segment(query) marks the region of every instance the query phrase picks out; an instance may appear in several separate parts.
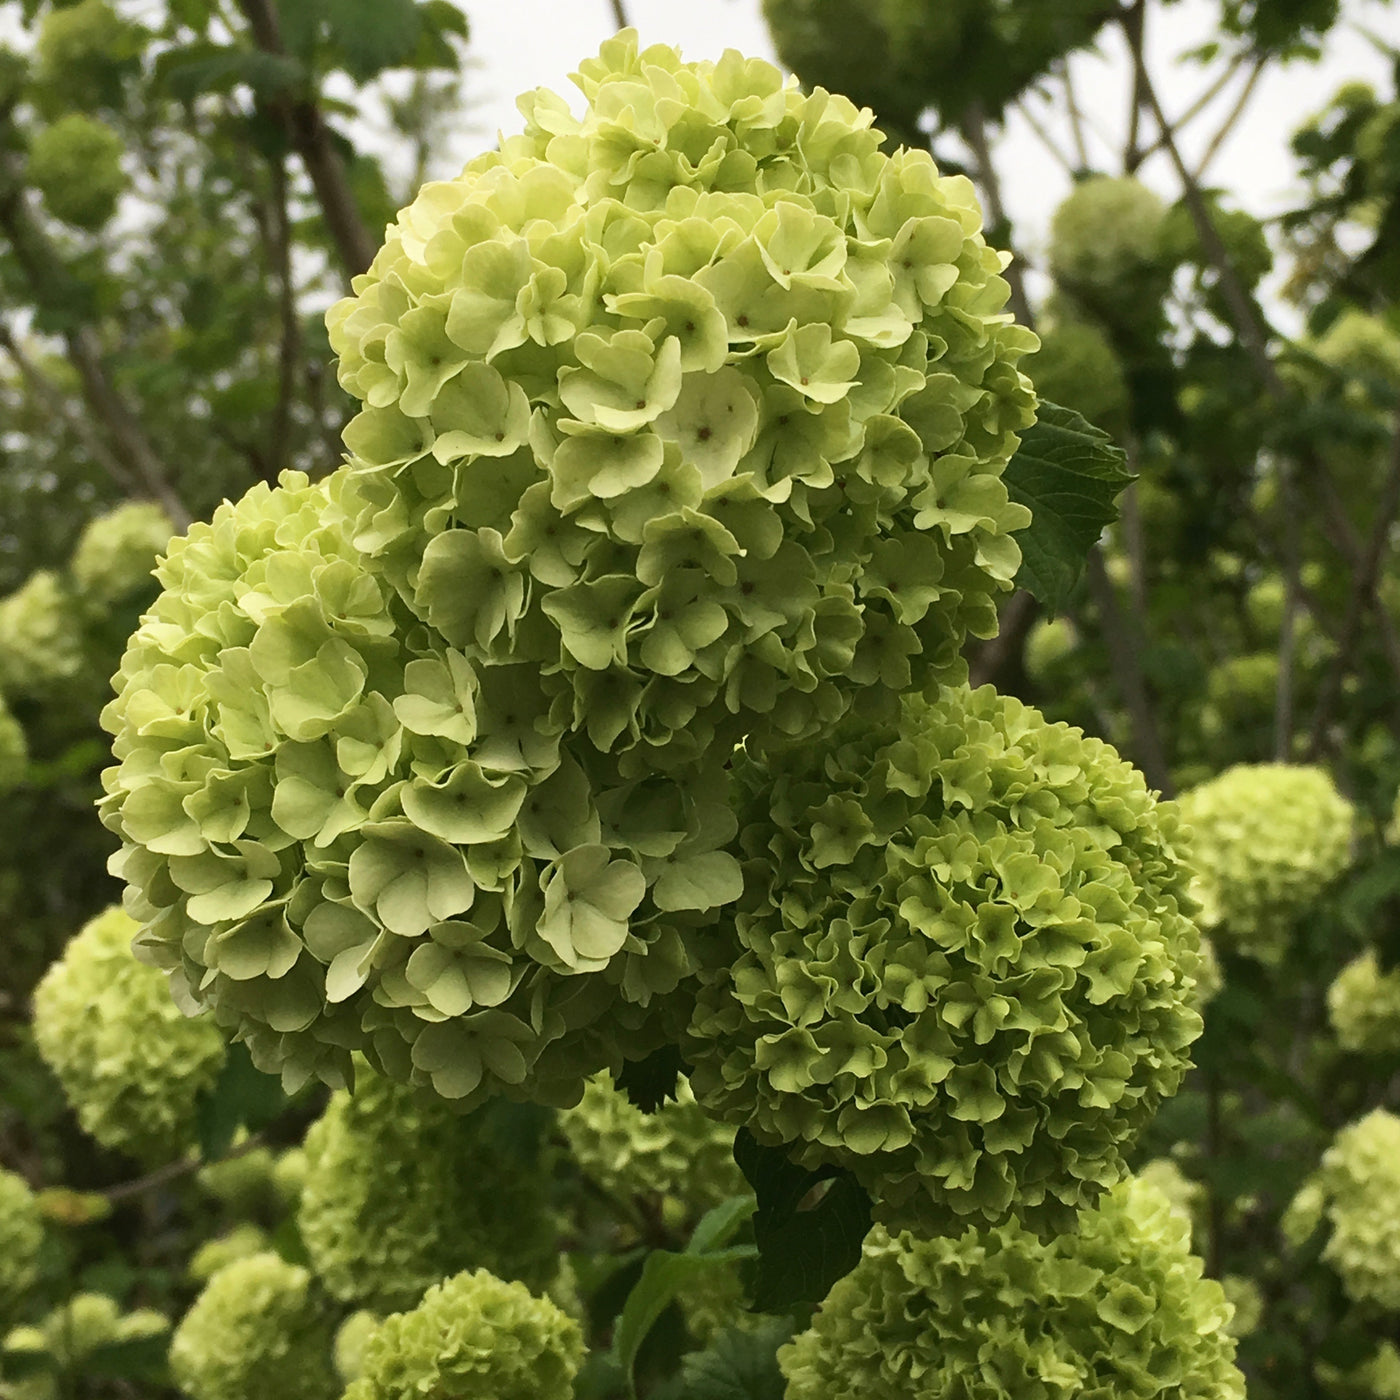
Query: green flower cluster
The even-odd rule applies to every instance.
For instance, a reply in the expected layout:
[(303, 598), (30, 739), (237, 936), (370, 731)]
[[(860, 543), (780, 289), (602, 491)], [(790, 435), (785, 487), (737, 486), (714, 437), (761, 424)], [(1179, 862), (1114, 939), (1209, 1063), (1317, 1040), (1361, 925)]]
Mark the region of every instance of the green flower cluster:
[(676, 1099), (663, 1104), (655, 1113), (644, 1113), (602, 1075), (589, 1082), (578, 1105), (560, 1114), (559, 1125), (574, 1157), (584, 1174), (606, 1191), (622, 1199), (651, 1195), (675, 1197), (697, 1215), (731, 1197), (748, 1193), (748, 1187), (733, 1158), (734, 1129), (713, 1121), (698, 1105), (686, 1079), (679, 1081)]
[(312, 1265), (330, 1293), (344, 1302), (386, 1310), (411, 1306), (426, 1287), (467, 1266), (483, 1266), (507, 1276), (542, 1284), (556, 1265), (555, 1222), (549, 1207), (550, 1161), (513, 1148), (501, 1116), (512, 1111), (509, 1104), (489, 1104), (467, 1116), (438, 1101), (421, 1101), (410, 1089), (361, 1072), (353, 1095), (340, 1091), (305, 1137), (308, 1169), (297, 1220)]
[[(440, 1095), (473, 1104), (503, 1089), (566, 1102), (577, 1098), (586, 1074), (615, 1058), (628, 1025), (620, 1012), (602, 1034), (593, 1028), (623, 995), (640, 1017), (653, 994), (672, 990), (687, 961), (675, 928), (628, 929), (646, 880), (636, 863), (612, 858), (582, 770), (564, 757), (528, 667), (480, 668), (406, 615), (388, 588), (364, 569), (338, 502), (343, 473), (317, 485), (291, 473), (275, 491), (261, 485), (176, 541), (157, 572), (164, 589), (130, 642), (104, 722), (117, 736), (101, 815), (126, 843), (114, 866), (129, 883), (145, 956), (167, 970), (181, 1005), (208, 1006), (247, 1043), (256, 1063), (295, 1086), (315, 1073), (334, 1085), (347, 1082), (354, 1046), (393, 1078), (431, 1085)], [(637, 786), (613, 794), (609, 822), (628, 804), (658, 853), (684, 840), (691, 821), (709, 846), (726, 834), (719, 804)]]
[(79, 1293), (51, 1312), (38, 1327), (14, 1328), (4, 1339), (4, 1351), (9, 1356), (49, 1356), (60, 1369), (71, 1370), (80, 1365), (84, 1359), (102, 1347), (161, 1336), (169, 1330), (169, 1321), (162, 1313), (151, 1309), (139, 1309), (123, 1314), (114, 1298), (98, 1293)]
[(1120, 297), (1139, 294), (1155, 304), (1165, 292), (1170, 274), (1164, 273), (1158, 252), (1166, 210), (1162, 199), (1135, 178), (1096, 175), (1079, 182), (1058, 208), (1051, 222), (1049, 262), (1054, 279), (1077, 300), (1097, 311), (1112, 312)]
[(1356, 1303), (1373, 1303), (1389, 1311), (1400, 1311), (1400, 1166), (1400, 1117), (1379, 1108), (1338, 1132), (1315, 1173), (1294, 1198), (1282, 1221), (1283, 1234), (1295, 1245), (1302, 1243), (1319, 1225), (1326, 1224), (1330, 1232), (1321, 1257), (1335, 1269), (1348, 1296)]
[(1327, 1003), (1330, 1023), (1343, 1049), (1369, 1055), (1388, 1055), (1400, 1052), (1400, 968), (1381, 973), (1374, 950), (1367, 950), (1342, 969), (1328, 990)]
[(0, 693), (0, 794), (22, 781), (28, 763), (28, 746), (23, 727), (7, 705), (4, 696)]
[(259, 1225), (242, 1221), (226, 1233), (204, 1242), (194, 1253), (187, 1268), (187, 1275), (194, 1280), (206, 1283), (211, 1277), (229, 1264), (267, 1251), (271, 1246), (267, 1232)]
[(981, 1400), (1084, 1400), (1096, 1396), (1122, 1400), (1244, 1400), (1244, 1379), (1232, 1362), (1236, 1344), (1227, 1329), (1231, 1310), (1219, 1283), (1202, 1277), (1202, 1264), (1189, 1253), (1188, 1227), (1158, 1190), (1129, 1178), (1082, 1218), (1079, 1231), (1044, 1243), (1015, 1226), (926, 1240), (873, 1232), (859, 1266), (833, 1288), (808, 1329), (778, 1352), (790, 1400), (828, 1400), (833, 1396), (860, 1396), (865, 1400), (902, 1400), (916, 1392), (921, 1395), (976, 1395)]
[[(684, 64), (670, 47), (639, 49), (626, 30), (575, 76), (589, 103), (581, 119), (543, 89), (521, 100), (527, 130), (469, 164), (458, 180), (428, 185), (401, 215), (370, 270), (327, 316), (342, 385), (365, 406), (346, 431), (357, 503), (355, 535), (415, 613), (476, 664), (530, 673), (597, 794), (730, 748), (736, 739), (803, 738), (821, 732), (852, 705), (885, 706), (913, 679), (960, 674), (962, 638), (995, 630), (994, 595), (1009, 586), (1020, 556), (1010, 533), (1029, 521), (999, 479), (1035, 401), (1015, 362), (1037, 342), (1005, 315), (1004, 256), (986, 246), (971, 184), (939, 175), (926, 151), (882, 152), (868, 113), (822, 90), (807, 96), (771, 66), (730, 52), (717, 63)], [(661, 860), (633, 835), (634, 856)]]
[(92, 920), (67, 944), (61, 958), (50, 967), (34, 992), (32, 1027), (38, 1051), (55, 1073), (83, 1128), (103, 1145), (152, 1161), (177, 1158), (195, 1138), (196, 1099), (215, 1083), (225, 1059), (224, 1041), (210, 1018), (188, 1019), (172, 1001), (166, 979), (155, 969), (135, 959), (130, 944), (140, 925), (115, 906)]
[(1123, 1152), (1181, 1079), (1202, 1021), (1193, 1004), (1198, 939), (1176, 850), (1177, 816), (1110, 747), (984, 686), (907, 699), (900, 726), (850, 725), (819, 749), (797, 748), (764, 766), (739, 767), (738, 784), (749, 806), (739, 842), (746, 856), (746, 890), (697, 1002), (686, 1049), (696, 1096), (705, 1108), (810, 1165), (848, 1167), (876, 1199), (877, 1218), (932, 1234), (1018, 1217), (1036, 1230), (1063, 1231), (1123, 1173)]
[(1271, 965), (1279, 963), (1287, 951), (1293, 920), (1350, 862), (1355, 816), (1351, 804), (1338, 793), (1329, 775), (1321, 768), (1272, 763), (1235, 766), (1184, 794), (1179, 803), (1182, 821), (1195, 832), (1190, 851), (1197, 877), (1192, 892), (1202, 903), (1201, 924), (1221, 946)]
[(153, 502), (129, 501), (90, 521), (78, 538), (69, 561), (69, 574), (79, 598), (102, 610), (142, 589), (153, 586), (152, 572), (157, 559), (172, 539), (173, 525), (163, 508)]
[(1175, 1160), (1169, 1157), (1160, 1157), (1149, 1160), (1134, 1174), (1138, 1179), (1149, 1184), (1169, 1201), (1172, 1207), (1194, 1230), (1198, 1221), (1203, 1220), (1208, 1198), (1208, 1191), (1204, 1184), (1187, 1177)]
[(39, 1254), (44, 1238), (43, 1219), (34, 1195), (22, 1177), (0, 1169), (0, 1319), (26, 1294), (36, 1278)]
[(1400, 1400), (1400, 1350), (1391, 1341), (1382, 1341), (1374, 1353), (1359, 1365), (1345, 1368), (1320, 1362), (1317, 1367), (1318, 1377), (1323, 1381), (1327, 1394), (1338, 1400)]
[(336, 1391), (331, 1354), (332, 1331), (329, 1316), (312, 1292), (310, 1272), (267, 1251), (232, 1263), (215, 1273), (176, 1329), (168, 1356), (175, 1383), (194, 1400), (248, 1400), (252, 1396), (275, 1396), (279, 1400), (331, 1400)]
[(78, 674), (83, 666), (83, 639), (74, 599), (56, 572), (42, 568), (33, 572), (18, 590), (0, 599), (0, 691), (9, 696), (44, 696)]
[(367, 1343), (384, 1320), (379, 1314), (367, 1309), (360, 1309), (347, 1316), (336, 1331), (333, 1348), (335, 1369), (338, 1376), (347, 1385), (360, 1377), (363, 1371)]
[(995, 630), (994, 598), (1015, 575), (1026, 509), (1009, 503), (1001, 474), (1035, 401), (1015, 362), (1035, 339), (1004, 316), (1003, 256), (986, 247), (969, 182), (940, 176), (925, 153), (883, 154), (866, 115), (826, 93), (804, 96), (772, 67), (738, 57), (692, 66), (625, 33), (583, 66), (584, 118), (544, 92), (527, 99), (527, 133), (421, 193), (329, 322), (343, 384), (365, 404), (345, 434), (351, 461), (326, 487), (257, 488), (173, 545), (157, 576), (165, 590), (132, 640), (104, 723), (117, 735), (103, 818), (127, 843), (117, 869), (136, 889), (143, 944), (186, 1002), (211, 1006), (265, 1069), (342, 1084), (355, 1047), (385, 1074), (471, 1106), (500, 1091), (562, 1105), (578, 1101), (584, 1079), (679, 1033), (696, 929), (741, 891), (725, 767), (738, 739), (755, 747), (821, 733), (852, 704), (891, 711), (910, 682), (961, 675), (964, 635)]
[(483, 1269), (454, 1276), (429, 1289), (412, 1311), (390, 1315), (364, 1343), (360, 1376), (344, 1392), (343, 1400), (477, 1400), (571, 1400), (573, 1379), (583, 1362), (584, 1346), (579, 1326), (549, 1300), (534, 1297), (522, 1284), (505, 1282)]
[(120, 135), (104, 122), (78, 112), (70, 112), (36, 133), (32, 140), (27, 171), (30, 182), (42, 194), (46, 208), (58, 219), (86, 230), (97, 230), (111, 218), (128, 183), (121, 161), (125, 146)]

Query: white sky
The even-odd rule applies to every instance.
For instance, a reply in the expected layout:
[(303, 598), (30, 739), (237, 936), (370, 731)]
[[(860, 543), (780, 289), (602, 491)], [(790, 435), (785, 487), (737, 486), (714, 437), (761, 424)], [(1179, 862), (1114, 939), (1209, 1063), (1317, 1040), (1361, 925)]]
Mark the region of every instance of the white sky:
[[(1390, 89), (1389, 63), (1362, 34), (1363, 28), (1400, 47), (1400, 7), (1381, 0), (1343, 0), (1343, 23), (1334, 32), (1321, 62), (1272, 69), (1256, 89), (1246, 116), (1210, 166), (1206, 181), (1232, 190), (1241, 205), (1260, 216), (1281, 211), (1297, 191), (1288, 137), (1304, 118), (1322, 107), (1343, 81), (1362, 77), (1383, 93)], [(523, 123), (513, 103), (517, 94), (541, 85), (577, 99), (566, 75), (614, 29), (611, 0), (464, 0), (471, 21), (473, 66), (465, 85), (471, 104), (467, 123), (437, 173), (444, 174), (493, 142), (497, 131), (518, 131)], [(624, 0), (626, 12), (644, 41), (677, 44), (687, 58), (717, 57), (728, 46), (771, 59), (775, 58), (757, 0)], [(1069, 188), (1068, 177), (1022, 119), (1014, 114), (994, 145), (1005, 201), (1025, 251), (1033, 261), (1041, 249), (1051, 213)], [(1180, 54), (1210, 37), (1219, 8), (1213, 0), (1184, 0), (1157, 13), (1147, 43), (1155, 83), (1169, 117), (1189, 107), (1215, 70), (1177, 63)], [(1071, 67), (1078, 100), (1091, 130), (1104, 133), (1121, 152), (1126, 125), (1128, 66), (1120, 34), (1106, 28), (1100, 54), (1076, 54)], [(1181, 145), (1193, 166), (1242, 83), (1240, 76), (1184, 134)], [(1139, 174), (1171, 199), (1179, 190), (1163, 155), (1148, 161)], [(1055, 120), (1059, 105), (1037, 107), (1065, 151), (1071, 148), (1067, 130)], [(1090, 135), (1090, 155), (1097, 166), (1114, 172), (1116, 155)]]

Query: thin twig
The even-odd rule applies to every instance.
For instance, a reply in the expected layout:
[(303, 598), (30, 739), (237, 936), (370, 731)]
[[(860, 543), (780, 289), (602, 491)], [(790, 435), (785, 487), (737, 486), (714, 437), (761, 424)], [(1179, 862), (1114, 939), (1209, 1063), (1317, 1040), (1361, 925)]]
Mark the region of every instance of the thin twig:
[[(282, 98), (268, 101), (267, 110), (279, 121), (309, 176), (328, 229), (334, 241), (347, 279), (368, 269), (378, 246), (364, 223), (350, 186), (344, 163), (316, 101), (312, 97)], [(238, 5), (248, 23), (259, 51), (278, 57), (286, 57), (274, 0), (238, 0)]]
[(1297, 493), (1290, 462), (1280, 464), (1280, 483), (1283, 517), (1281, 534), (1284, 587), (1284, 604), (1278, 643), (1278, 673), (1276, 681), (1274, 755), (1277, 762), (1286, 762), (1292, 757), (1297, 616), (1301, 600), (1301, 568)]
[(1065, 91), (1066, 108), (1070, 121), (1070, 125), (1081, 170), (1088, 170), (1090, 165), (1081, 115), (1075, 95), (1068, 58), (1060, 63), (1062, 83)]
[[(100, 1193), (108, 1202), (113, 1204), (135, 1197), (192, 1174), (210, 1163), (198, 1157), (181, 1159), (158, 1168), (143, 1176), (105, 1189)], [(239, 1158), (263, 1145), (262, 1136), (252, 1134), (214, 1161), (224, 1162)]]
[[(1143, 100), (1139, 71), (1135, 64), (1131, 85), (1128, 128), (1123, 165), (1126, 174), (1132, 174), (1141, 162), (1142, 156), (1139, 151), (1140, 123)], [(1145, 23), (1143, 0), (1135, 0), (1124, 20), (1125, 28), (1131, 25), (1135, 33), (1137, 47), (1142, 48)]]
[(1100, 547), (1096, 545), (1088, 554), (1086, 577), (1117, 686), (1129, 719), (1134, 759), (1150, 785), (1165, 796), (1172, 797), (1174, 790), (1135, 640), (1127, 627), (1105, 567)]
[[(1221, 93), (1246, 60), (1244, 54), (1235, 54), (1224, 68), (1182, 112), (1174, 124), (1175, 132), (1180, 133), (1198, 116), (1206, 110), (1214, 99)], [(1160, 135), (1153, 143), (1137, 153), (1137, 160), (1127, 171), (1130, 175), (1150, 156), (1164, 148)]]
[(630, 27), (623, 0), (610, 0), (617, 29), (621, 30)]
[(1194, 179), (1199, 183), (1203, 178), (1206, 170), (1240, 120), (1263, 72), (1266, 60), (1260, 57), (1252, 66), (1246, 81), (1232, 106), (1208, 144), (1194, 171)]
[[(67, 356), (78, 376), (88, 408), (106, 430), (109, 451), (140, 484), (140, 494), (163, 505), (178, 530), (187, 529), (192, 519), (142, 426), (113, 383), (107, 371), (100, 342), (91, 327), (79, 326), (63, 335)], [(15, 258), (28, 281), (30, 292), (41, 306), (58, 298), (65, 286), (67, 273), (29, 207), (11, 158), (0, 170), (0, 228), (8, 238)]]

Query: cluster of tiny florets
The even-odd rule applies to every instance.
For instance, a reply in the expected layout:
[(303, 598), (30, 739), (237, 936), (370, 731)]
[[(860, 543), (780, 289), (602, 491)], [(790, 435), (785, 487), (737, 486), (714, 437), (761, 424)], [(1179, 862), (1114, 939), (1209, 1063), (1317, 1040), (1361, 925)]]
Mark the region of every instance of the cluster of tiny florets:
[(332, 1370), (330, 1317), (323, 1302), (315, 1295), (309, 1271), (267, 1251), (231, 1263), (214, 1274), (174, 1332), (169, 1357), (172, 1376), (192, 1400), (247, 1400), (251, 1396), (276, 1397), (280, 1400), (331, 1400), (338, 1388)]
[(1381, 971), (1374, 950), (1367, 950), (1344, 966), (1328, 989), (1327, 1002), (1330, 1023), (1344, 1049), (1363, 1054), (1382, 1055), (1400, 1052), (1400, 968)]
[(9, 1171), (0, 1170), (0, 1320), (25, 1295), (35, 1279), (44, 1235), (43, 1219), (33, 1192), (23, 1178)]
[(77, 595), (91, 606), (103, 609), (144, 589), (155, 590), (153, 571), (158, 555), (166, 549), (175, 530), (165, 510), (153, 502), (129, 501), (91, 520), (81, 533), (69, 559), (68, 572)]
[(510, 1105), (488, 1105), (465, 1116), (439, 1101), (425, 1101), (409, 1089), (362, 1072), (353, 1095), (341, 1090), (306, 1136), (307, 1174), (298, 1209), (298, 1227), (313, 1266), (329, 1292), (344, 1302), (386, 1310), (411, 1306), (429, 1285), (465, 1267), (481, 1266), (508, 1277), (541, 1283), (556, 1264), (555, 1222), (549, 1206), (550, 1166), (543, 1153), (514, 1149), (501, 1116), (512, 1111)]
[(20, 588), (0, 599), (0, 691), (9, 696), (46, 696), (79, 673), (84, 665), (83, 639), (74, 600), (60, 576), (52, 570), (35, 570)]
[(1323, 1224), (1329, 1231), (1321, 1256), (1336, 1271), (1348, 1296), (1358, 1304), (1374, 1304), (1389, 1311), (1400, 1310), (1400, 1117), (1379, 1108), (1338, 1132), (1317, 1170), (1295, 1197), (1281, 1223), (1285, 1237), (1298, 1245)]
[(811, 1165), (847, 1166), (873, 1194), (879, 1218), (934, 1234), (1017, 1217), (1040, 1229), (1063, 1230), (1123, 1172), (1122, 1154), (1182, 1076), (1202, 1020), (1193, 1005), (1197, 936), (1176, 851), (1177, 816), (1111, 748), (985, 687), (910, 698), (898, 727), (853, 726), (820, 750), (796, 749), (761, 768), (740, 769), (739, 785), (749, 804), (740, 838), (749, 879), (717, 966), (699, 995), (686, 1050), (696, 1096), (706, 1108)]
[(1313, 767), (1268, 763), (1235, 766), (1184, 794), (1180, 800), (1181, 819), (1192, 830), (1191, 859), (1197, 875), (1192, 891), (1202, 904), (1201, 923), (1222, 948), (1275, 965), (1286, 953), (1294, 919), (1350, 864), (1355, 812), (1324, 770)]
[(698, 1105), (686, 1079), (679, 1082), (676, 1097), (649, 1114), (631, 1103), (605, 1076), (589, 1082), (578, 1105), (560, 1114), (559, 1126), (581, 1171), (606, 1191), (623, 1199), (641, 1196), (673, 1197), (698, 1214), (726, 1199), (749, 1189), (733, 1158), (734, 1129), (710, 1118)]
[(533, 1296), (522, 1284), (503, 1281), (483, 1269), (457, 1275), (429, 1289), (415, 1309), (387, 1317), (364, 1341), (359, 1360), (360, 1375), (345, 1391), (343, 1400), (420, 1400), (424, 1397), (488, 1397), (492, 1400), (571, 1400), (574, 1378), (583, 1362), (584, 1346), (579, 1325), (547, 1299)]
[(1233, 1363), (1235, 1344), (1227, 1329), (1231, 1311), (1220, 1284), (1202, 1276), (1202, 1263), (1189, 1252), (1189, 1227), (1158, 1190), (1129, 1178), (1080, 1219), (1079, 1231), (1044, 1243), (1015, 1225), (930, 1239), (872, 1233), (859, 1266), (833, 1288), (808, 1329), (779, 1352), (789, 1400), (827, 1400), (836, 1395), (875, 1400), (904, 1400), (911, 1395), (974, 1394), (987, 1400), (1074, 1400), (1091, 1395), (1133, 1400), (1167, 1396), (1244, 1400), (1244, 1379)]
[(215, 1084), (225, 1058), (224, 1039), (209, 1017), (189, 1019), (176, 1007), (162, 973), (136, 959), (130, 945), (140, 926), (117, 907), (92, 919), (68, 944), (34, 991), (32, 1027), (37, 1047), (57, 1077), (83, 1128), (102, 1144), (145, 1159), (168, 1160), (179, 1156), (195, 1140), (197, 1100)]

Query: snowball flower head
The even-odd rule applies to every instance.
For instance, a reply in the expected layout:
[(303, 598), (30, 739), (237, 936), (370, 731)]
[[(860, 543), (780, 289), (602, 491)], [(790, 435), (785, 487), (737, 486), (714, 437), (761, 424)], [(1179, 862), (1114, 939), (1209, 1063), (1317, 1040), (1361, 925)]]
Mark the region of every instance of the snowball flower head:
[(1135, 178), (1096, 175), (1077, 183), (1053, 215), (1050, 234), (1050, 263), (1053, 276), (1075, 294), (1097, 304), (1100, 299), (1141, 287), (1155, 280), (1159, 243), (1166, 207), (1158, 195)]
[(1339, 973), (1328, 990), (1327, 1003), (1330, 1023), (1344, 1049), (1362, 1054), (1387, 1055), (1400, 1052), (1400, 969), (1380, 970), (1374, 950), (1367, 950), (1347, 964)]
[(899, 727), (850, 726), (819, 749), (807, 746), (742, 772), (747, 888), (693, 1016), (686, 1050), (696, 1096), (707, 1109), (811, 1166), (848, 1167), (873, 1195), (877, 1217), (933, 1234), (1017, 1217), (1041, 1230), (1064, 1230), (1123, 1173), (1122, 1153), (1181, 1079), (1202, 1020), (1193, 1006), (1198, 934), (1187, 913), (1186, 875), (1176, 856), (1176, 808), (1156, 801), (1139, 774), (1106, 745), (985, 687), (907, 699)]
[[(566, 755), (531, 667), (477, 665), (419, 624), (353, 548), (339, 496), (344, 472), (318, 484), (291, 473), (276, 490), (260, 485), (174, 542), (156, 574), (164, 588), (129, 643), (103, 722), (116, 736), (101, 817), (125, 842), (112, 867), (128, 881), (127, 906), (141, 923), (140, 954), (168, 972), (180, 1005), (205, 1008), (247, 1044), (255, 1062), (294, 1088), (313, 1075), (343, 1086), (358, 1047), (384, 1072), (469, 1106), (502, 1091), (552, 1102), (575, 1102), (589, 1074), (655, 1042), (626, 1039), (651, 1016), (650, 1003), (674, 989), (689, 965), (679, 926), (655, 907), (703, 904), (717, 881), (723, 897), (733, 859), (714, 849), (732, 828), (719, 761), (703, 782), (622, 786), (594, 801), (585, 770)], [(639, 907), (649, 920), (634, 933), (629, 918)]]
[(165, 510), (154, 502), (129, 501), (91, 520), (80, 534), (69, 562), (69, 573), (76, 591), (89, 605), (104, 609), (140, 590), (154, 587), (152, 572), (158, 555), (165, 550), (175, 530)]
[(254, 1395), (276, 1396), (280, 1400), (331, 1400), (337, 1389), (332, 1368), (330, 1320), (323, 1307), (311, 1291), (311, 1273), (267, 1251), (232, 1263), (215, 1273), (175, 1331), (170, 1350), (170, 1368), (177, 1385), (194, 1400), (245, 1400)]
[[(1232, 1311), (1219, 1283), (1202, 1277), (1202, 1263), (1189, 1253), (1188, 1226), (1159, 1191), (1143, 1182), (1128, 1178), (1081, 1220), (1079, 1231), (1044, 1243), (1015, 1226), (927, 1240), (875, 1230), (856, 1269), (835, 1285), (807, 1330), (778, 1352), (790, 1400), (825, 1400), (838, 1395), (873, 1400), (906, 1400), (907, 1396), (973, 1393), (988, 1400), (1074, 1400), (1090, 1395), (1125, 1400), (1171, 1395), (1196, 1400), (1244, 1400), (1244, 1379), (1233, 1363), (1235, 1342), (1226, 1329)], [(965, 1392), (969, 1376), (978, 1378), (975, 1391)]]
[(72, 598), (57, 574), (51, 570), (37, 569), (18, 590), (0, 599), (0, 691), (9, 696), (43, 696), (78, 674), (83, 666), (83, 641)]
[(1192, 891), (1202, 903), (1201, 923), (1222, 949), (1244, 954), (1274, 965), (1286, 954), (1293, 919), (1350, 865), (1355, 813), (1324, 770), (1307, 766), (1267, 763), (1235, 766), (1181, 796), (1181, 820), (1192, 829), (1191, 857), (1197, 876)]
[(1298, 1245), (1319, 1225), (1324, 1224), (1331, 1230), (1321, 1255), (1336, 1271), (1349, 1298), (1359, 1304), (1373, 1304), (1388, 1311), (1400, 1310), (1400, 1117), (1380, 1108), (1339, 1131), (1316, 1172), (1295, 1197), (1281, 1223), (1286, 1237)]
[(462, 1268), (480, 1265), (509, 1277), (542, 1283), (556, 1265), (555, 1226), (548, 1204), (551, 1164), (544, 1152), (513, 1143), (503, 1115), (513, 1111), (509, 1105), (487, 1105), (469, 1115), (363, 1072), (353, 1095), (340, 1091), (306, 1136), (307, 1174), (298, 1212), (298, 1226), (312, 1264), (328, 1291), (339, 1300), (384, 1311), (411, 1306), (429, 1285)]
[(83, 1128), (101, 1144), (151, 1161), (173, 1160), (194, 1141), (197, 1099), (214, 1085), (225, 1060), (225, 1042), (210, 1018), (188, 1019), (174, 1003), (162, 973), (136, 959), (130, 945), (140, 926), (118, 907), (93, 918), (71, 941), (37, 986), (33, 1000), (33, 1034), (41, 1056), (54, 1071)]
[(449, 181), (428, 184), (399, 218), (370, 269), (327, 317), (342, 385), (364, 405), (346, 431), (355, 491), (354, 536), (418, 616), (475, 664), (513, 665), (537, 678), (578, 759), (598, 782), (640, 778), (739, 739), (814, 736), (853, 704), (888, 709), (911, 678), (962, 674), (961, 640), (995, 630), (994, 598), (1015, 576), (1026, 510), (1009, 502), (1000, 474), (1033, 415), (1034, 395), (1015, 363), (1036, 341), (1005, 314), (1004, 256), (986, 245), (971, 184), (939, 173), (925, 151), (884, 152), (868, 112), (822, 90), (806, 95), (770, 65), (729, 51), (717, 62), (686, 63), (664, 45), (641, 50), (628, 29), (579, 66), (582, 118), (544, 89), (521, 99), (527, 127)]
[(560, 1115), (559, 1126), (581, 1171), (604, 1190), (623, 1199), (650, 1195), (671, 1196), (685, 1203), (697, 1215), (730, 1197), (747, 1193), (749, 1188), (733, 1159), (734, 1129), (711, 1118), (699, 1107), (687, 1080), (680, 1079), (676, 1097), (649, 1114), (632, 1104), (605, 1076), (591, 1080), (580, 1103)]
[(584, 1344), (578, 1324), (549, 1300), (533, 1296), (522, 1284), (503, 1281), (484, 1270), (459, 1274), (428, 1290), (414, 1310), (389, 1316), (365, 1341), (360, 1361), (361, 1374), (344, 1393), (343, 1400), (421, 1400), (425, 1395), (450, 1400), (485, 1397), (495, 1400), (571, 1400), (573, 1379), (583, 1362)]

